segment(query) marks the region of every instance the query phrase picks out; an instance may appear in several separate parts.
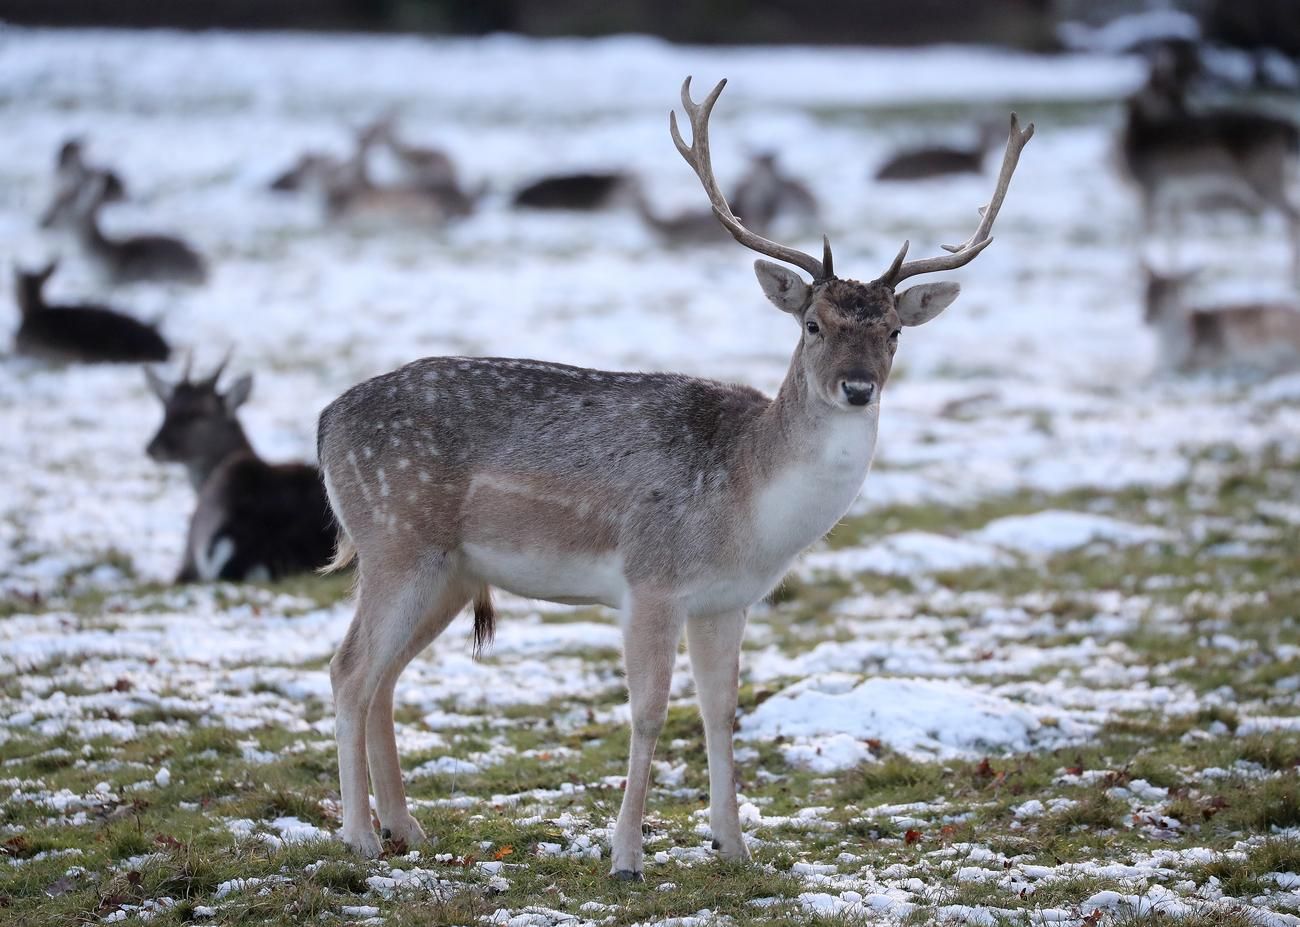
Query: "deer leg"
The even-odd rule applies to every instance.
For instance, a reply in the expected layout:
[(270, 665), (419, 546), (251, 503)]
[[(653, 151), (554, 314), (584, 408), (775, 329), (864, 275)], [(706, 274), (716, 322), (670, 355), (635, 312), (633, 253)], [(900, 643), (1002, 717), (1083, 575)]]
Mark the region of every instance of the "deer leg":
[(381, 830), (381, 836), (399, 841), (412, 848), (423, 844), (427, 839), (422, 827), (409, 813), (396, 743), (393, 710), (394, 689), (399, 676), (412, 659), (440, 635), (470, 599), (470, 592), (450, 585), (425, 616), (421, 625), (398, 658), (382, 676), (370, 705), (365, 726), (367, 756)]
[(363, 568), (356, 615), (329, 667), (335, 704), (341, 799), (343, 806), (342, 840), (353, 850), (367, 857), (379, 856), (382, 847), (371, 823), (367, 770), (367, 720), (375, 694), (386, 675), (405, 665), (403, 658), (424, 625), (431, 606), (446, 590), (445, 559), (439, 554), (440, 564), (385, 564), (372, 576)]
[(723, 859), (741, 861), (749, 858), (740, 827), (737, 804), (733, 755), (733, 729), (737, 704), (740, 647), (746, 622), (746, 613), (741, 611), (705, 618), (692, 616), (687, 623), (688, 651), (705, 733), (710, 787), (710, 823), (715, 847)]
[(643, 853), (642, 822), (652, 759), (657, 739), (665, 721), (673, 667), (685, 617), (685, 611), (675, 602), (649, 596), (641, 597), (633, 592), (623, 618), (624, 651), (631, 712), (631, 739), (627, 782), (613, 837), (611, 851), (611, 875), (620, 880), (643, 881)]

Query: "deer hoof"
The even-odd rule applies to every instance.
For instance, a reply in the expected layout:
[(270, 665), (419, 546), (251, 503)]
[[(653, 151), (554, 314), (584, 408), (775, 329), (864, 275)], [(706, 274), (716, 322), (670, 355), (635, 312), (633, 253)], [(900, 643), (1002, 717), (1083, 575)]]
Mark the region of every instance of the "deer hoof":
[(382, 846), (378, 837), (372, 830), (358, 834), (349, 834), (345, 832), (342, 836), (343, 843), (353, 852), (365, 858), (371, 859), (378, 858), (382, 853)]
[(393, 822), (392, 826), (385, 826), (381, 828), (381, 835), (384, 840), (399, 841), (409, 849), (417, 848), (427, 843), (428, 839), (421, 825), (412, 817), (408, 816), (405, 820)]
[(616, 881), (641, 883), (645, 881), (643, 872), (625, 869), (612, 871), (611, 875)]

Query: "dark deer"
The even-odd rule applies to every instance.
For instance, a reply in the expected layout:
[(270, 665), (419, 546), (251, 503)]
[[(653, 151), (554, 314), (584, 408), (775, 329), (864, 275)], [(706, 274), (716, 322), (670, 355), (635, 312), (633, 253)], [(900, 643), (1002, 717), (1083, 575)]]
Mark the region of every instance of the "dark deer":
[(579, 172), (544, 177), (526, 184), (515, 192), (512, 201), (514, 207), (544, 210), (571, 210), (586, 211), (607, 208), (626, 198), (634, 189), (636, 181), (627, 174), (620, 172)]
[(978, 140), (971, 145), (930, 145), (903, 149), (890, 156), (875, 170), (875, 179), (879, 181), (923, 181), (946, 177), (983, 173), (987, 157), (1000, 140), (1001, 126), (986, 122), (980, 126)]
[(262, 460), (253, 449), (235, 413), (251, 394), (252, 374), (239, 377), (224, 393), (217, 389), (224, 362), (209, 377), (191, 383), (188, 364), (180, 382), (170, 385), (151, 369), (145, 369), (148, 386), (164, 405), (164, 421), (146, 449), (154, 461), (183, 464), (199, 497), (190, 522), (183, 563), (175, 581), (264, 581), (319, 568), (331, 559), (334, 529), (317, 468), (303, 463), (271, 464)]
[(1195, 112), (1188, 107), (1180, 83), (1157, 64), (1147, 85), (1129, 100), (1120, 144), (1124, 167), (1140, 191), (1144, 231), (1152, 233), (1160, 213), (1171, 211), (1176, 233), (1181, 232), (1181, 201), (1188, 190), (1196, 190), (1199, 207), (1231, 205), (1254, 213), (1277, 211), (1288, 224), (1293, 256), (1293, 271), (1300, 277), (1300, 206), (1290, 200), (1288, 188), (1300, 149), (1300, 129), (1288, 119), (1242, 110)]
[(679, 375), (605, 372), (533, 360), (445, 357), (423, 359), (354, 387), (323, 410), (317, 434), (321, 466), (341, 535), (332, 568), (359, 561), (358, 612), (331, 663), (343, 813), (342, 838), (353, 850), (375, 857), (382, 849), (371, 823), (367, 763), (382, 829), (396, 840), (414, 846), (426, 836), (407, 808), (394, 735), (393, 690), (401, 671), (472, 600), (479, 643), (492, 635), (491, 587), (566, 604), (601, 604), (621, 609), (632, 722), (630, 769), (612, 842), (612, 875), (623, 880), (642, 878), (642, 817), (653, 752), (664, 721), (678, 642), (685, 628), (706, 733), (712, 838), (724, 859), (746, 860), (735, 795), (732, 743), (741, 641), (748, 608), (775, 589), (798, 554), (823, 536), (842, 516), (863, 485), (874, 450), (881, 399), (902, 329), (935, 318), (959, 293), (953, 282), (898, 288), (906, 278), (962, 267), (984, 250), (1031, 126), (1022, 132), (1014, 118), (996, 190), (971, 238), (941, 256), (906, 262), (906, 243), (884, 274), (867, 284), (835, 276), (828, 241), (821, 260), (755, 234), (734, 215), (713, 176), (707, 122), (725, 81), (696, 105), (685, 81), (681, 95), (694, 135), (689, 147), (670, 120), (675, 146), (700, 178), (718, 222), (743, 246), (811, 274), (811, 284), (790, 268), (761, 259), (754, 266), (763, 291), (800, 331), (787, 376), (774, 400), (751, 388)]
[(165, 361), (171, 352), (168, 344), (154, 327), (105, 306), (92, 304), (48, 304), (43, 297), (44, 286), (57, 269), (57, 262), (50, 262), (43, 270), (33, 272), (15, 269), (15, 298), (21, 314), (21, 322), (15, 336), (14, 347), (16, 353), (57, 362), (117, 362), (124, 363)]

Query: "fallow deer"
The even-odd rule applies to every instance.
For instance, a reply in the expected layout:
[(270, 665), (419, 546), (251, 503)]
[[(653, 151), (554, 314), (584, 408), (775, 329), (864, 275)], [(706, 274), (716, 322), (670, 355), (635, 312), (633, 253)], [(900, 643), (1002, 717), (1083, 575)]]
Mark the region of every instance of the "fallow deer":
[(149, 388), (164, 405), (164, 421), (147, 447), (148, 456), (159, 462), (183, 463), (198, 497), (190, 522), (182, 566), (176, 578), (177, 583), (220, 580), (261, 581), (317, 569), (329, 561), (334, 542), (334, 529), (317, 467), (300, 463), (268, 464), (257, 455), (235, 413), (251, 394), (252, 374), (239, 377), (224, 393), (217, 389), (225, 361), (209, 377), (191, 383), (188, 363), (179, 383), (169, 385), (151, 367), (145, 370)]
[(811, 223), (817, 220), (819, 211), (816, 198), (805, 184), (784, 172), (778, 164), (774, 153), (759, 153), (753, 157), (745, 173), (734, 189), (731, 204), (748, 228), (761, 234), (772, 228), (774, 223), (785, 217), (804, 223)]
[(1157, 63), (1147, 84), (1126, 103), (1126, 122), (1120, 138), (1120, 151), (1125, 170), (1140, 191), (1143, 227), (1148, 234), (1154, 230), (1159, 215), (1168, 212), (1174, 218), (1175, 234), (1179, 234), (1184, 203), (1191, 199), (1199, 207), (1231, 205), (1252, 212), (1277, 211), (1287, 223), (1291, 242), (1294, 273), (1300, 278), (1300, 205), (1291, 200), (1289, 188), (1300, 152), (1300, 130), (1292, 121), (1262, 113), (1231, 109), (1199, 113), (1187, 107), (1183, 86)]
[(374, 151), (382, 151), (388, 154), (399, 174), (396, 186), (433, 189), (458, 188), (457, 171), (449, 155), (440, 149), (417, 146), (408, 143), (399, 134), (396, 127), (396, 114), (390, 112), (364, 128), (358, 135), (358, 141), (366, 155)]
[(1174, 372), (1187, 373), (1211, 370), (1226, 372), (1268, 374), (1300, 369), (1300, 303), (1267, 302), (1195, 307), (1187, 305), (1186, 290), (1198, 273), (1194, 271), (1171, 275), (1162, 275), (1148, 267), (1145, 272), (1144, 320), (1158, 335), (1161, 368)]
[(43, 295), (44, 286), (58, 266), (53, 261), (40, 271), (15, 270), (15, 298), (21, 314), (21, 322), (15, 336), (14, 345), (16, 353), (57, 362), (117, 362), (124, 363), (165, 361), (171, 353), (168, 344), (154, 327), (105, 306), (92, 304), (48, 304)]
[(308, 152), (299, 156), (292, 166), (280, 173), (268, 184), (268, 188), (275, 192), (297, 192), (318, 183), (320, 178), (326, 178), (343, 166), (344, 161), (331, 155), (312, 152)]
[(922, 181), (945, 177), (982, 173), (987, 156), (995, 147), (1000, 138), (1000, 127), (985, 122), (980, 128), (978, 139), (971, 145), (928, 145), (903, 149), (890, 156), (876, 170), (874, 176), (877, 181)]
[(149, 281), (201, 284), (206, 278), (207, 272), (204, 260), (191, 246), (179, 238), (156, 234), (136, 235), (120, 238), (106, 236), (99, 226), (99, 211), (108, 198), (107, 182), (102, 176), (90, 179), (80, 192), (63, 223), (72, 225), (87, 256), (114, 283)]
[(514, 193), (512, 203), (515, 208), (550, 210), (598, 210), (612, 205), (635, 189), (636, 180), (623, 172), (577, 172), (543, 177), (528, 183)]
[(531, 360), (434, 356), (354, 386), (322, 411), (317, 442), (325, 484), (341, 533), (332, 568), (359, 561), (358, 610), (331, 663), (343, 809), (342, 840), (356, 851), (374, 857), (382, 847), (371, 825), (367, 761), (383, 833), (412, 846), (426, 836), (407, 808), (391, 716), (394, 686), (404, 667), (472, 600), (477, 642), (493, 633), (491, 587), (562, 603), (594, 603), (620, 609), (632, 721), (628, 777), (612, 841), (612, 876), (629, 881), (642, 878), (642, 819), (653, 751), (664, 721), (677, 645), (685, 628), (706, 736), (713, 840), (725, 860), (748, 858), (736, 807), (732, 747), (741, 640), (748, 608), (772, 591), (800, 552), (823, 536), (845, 512), (864, 482), (874, 450), (881, 397), (902, 328), (930, 321), (957, 297), (958, 284), (943, 281), (896, 290), (905, 278), (962, 267), (984, 250), (1031, 126), (1021, 132), (1014, 116), (997, 187), (973, 235), (946, 255), (905, 262), (907, 243), (882, 275), (868, 284), (835, 276), (828, 241), (821, 260), (752, 233), (733, 213), (713, 176), (707, 123), (725, 80), (697, 105), (685, 80), (681, 96), (694, 136), (688, 147), (671, 116), (673, 142), (697, 175), (719, 222), (742, 246), (810, 273), (811, 284), (790, 268), (760, 259), (754, 266), (763, 291), (800, 329), (788, 373), (774, 400), (751, 388), (673, 374), (606, 372)]
[(50, 228), (60, 223), (65, 215), (70, 215), (76, 199), (86, 185), (95, 179), (102, 178), (105, 186), (105, 201), (110, 203), (126, 199), (126, 186), (116, 172), (88, 164), (85, 159), (83, 142), (77, 138), (71, 138), (64, 142), (56, 155), (55, 172), (55, 192), (50, 204), (42, 215), (39, 223), (42, 228)]
[(314, 154), (304, 154), (293, 167), (274, 180), (270, 188), (279, 191), (308, 191), (320, 196), (326, 217), (332, 221), (389, 222), (414, 223), (438, 226), (471, 213), (475, 206), (474, 198), (454, 185), (437, 186), (379, 185), (370, 176), (367, 158), (368, 142), (362, 139), (353, 155), (345, 160)]

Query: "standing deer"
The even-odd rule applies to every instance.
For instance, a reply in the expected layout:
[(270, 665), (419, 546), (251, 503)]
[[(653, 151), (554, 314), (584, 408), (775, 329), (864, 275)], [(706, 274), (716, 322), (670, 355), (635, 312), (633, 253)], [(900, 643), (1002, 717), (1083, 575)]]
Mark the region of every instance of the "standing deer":
[(261, 581), (317, 569), (329, 560), (333, 544), (333, 525), (317, 468), (304, 463), (270, 464), (261, 459), (253, 449), (235, 413), (251, 394), (252, 374), (239, 377), (224, 394), (217, 389), (225, 361), (209, 377), (191, 383), (188, 363), (179, 383), (169, 384), (150, 368), (145, 369), (148, 386), (164, 405), (164, 421), (146, 449), (154, 461), (184, 463), (199, 500), (190, 521), (183, 563), (176, 582), (227, 580)]
[(756, 261), (757, 278), (768, 299), (791, 316), (801, 332), (784, 382), (774, 400), (753, 389), (680, 375), (606, 372), (531, 360), (454, 357), (425, 358), (351, 388), (321, 413), (317, 438), (325, 483), (341, 531), (332, 569), (359, 560), (357, 613), (331, 663), (345, 844), (368, 857), (382, 852), (369, 815), (367, 761), (383, 833), (412, 846), (425, 836), (406, 805), (392, 718), (394, 686), (404, 667), (472, 600), (479, 644), (494, 631), (490, 587), (563, 604), (597, 603), (620, 609), (633, 724), (626, 790), (612, 838), (612, 876), (626, 881), (643, 878), (642, 821), (652, 756), (665, 716), (677, 646), (685, 628), (705, 731), (710, 783), (710, 820), (715, 846), (727, 860), (746, 860), (735, 795), (732, 746), (741, 643), (747, 609), (776, 587), (798, 553), (821, 538), (844, 513), (864, 483), (874, 449), (880, 400), (902, 329), (936, 317), (959, 293), (955, 282), (928, 283), (896, 291), (905, 278), (964, 266), (984, 249), (1031, 126), (1021, 132), (1014, 116), (1001, 175), (974, 235), (947, 255), (905, 262), (906, 243), (883, 275), (867, 284), (835, 276), (828, 240), (821, 260), (759, 236), (736, 219), (713, 176), (707, 123), (725, 80), (697, 105), (686, 79), (681, 96), (694, 136), (688, 147), (671, 116), (673, 142), (697, 175), (722, 226), (743, 246), (809, 273), (813, 282), (774, 262)]
[(168, 344), (154, 327), (108, 307), (94, 304), (48, 304), (43, 295), (44, 286), (57, 269), (57, 261), (52, 261), (40, 271), (15, 270), (15, 296), (22, 318), (14, 340), (14, 352), (57, 362), (153, 362), (166, 360), (171, 352)]
[(1161, 212), (1171, 213), (1175, 234), (1180, 234), (1183, 203), (1191, 193), (1200, 207), (1229, 205), (1255, 213), (1276, 210), (1288, 224), (1294, 274), (1300, 279), (1300, 204), (1291, 201), (1289, 187), (1300, 151), (1300, 129), (1290, 120), (1243, 110), (1195, 112), (1187, 108), (1182, 84), (1157, 63), (1147, 84), (1128, 101), (1125, 125), (1120, 138), (1120, 151), (1125, 170), (1140, 192), (1144, 232), (1151, 233)]
[(1198, 272), (1192, 271), (1174, 275), (1163, 275), (1146, 267), (1144, 321), (1155, 330), (1159, 341), (1160, 363), (1165, 370), (1183, 373), (1213, 370), (1268, 374), (1300, 369), (1300, 305), (1276, 302), (1193, 307), (1186, 305), (1186, 290)]

